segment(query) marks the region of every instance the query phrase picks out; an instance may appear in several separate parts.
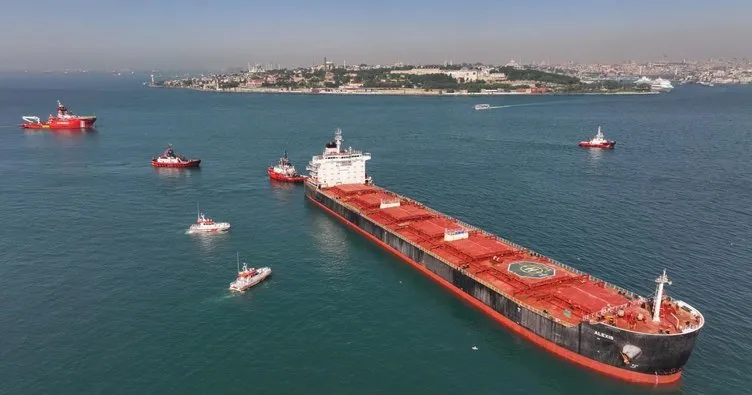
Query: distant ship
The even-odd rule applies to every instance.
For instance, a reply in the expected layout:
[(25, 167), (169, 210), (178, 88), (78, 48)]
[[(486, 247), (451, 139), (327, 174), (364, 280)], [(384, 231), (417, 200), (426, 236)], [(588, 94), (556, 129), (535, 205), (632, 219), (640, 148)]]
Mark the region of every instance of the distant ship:
[(246, 263), (243, 262), (241, 270), (239, 259), (239, 255), (237, 259), (238, 271), (238, 275), (235, 281), (231, 282), (229, 288), (231, 291), (242, 292), (250, 288), (259, 283), (271, 275), (272, 270), (268, 267), (254, 268), (248, 268)]
[(88, 129), (92, 128), (97, 118), (94, 116), (79, 116), (72, 113), (58, 100), (57, 105), (57, 114), (48, 116), (48, 121), (42, 122), (40, 118), (36, 116), (23, 116), (22, 118), (25, 122), (19, 126), (23, 128), (28, 129)]
[(160, 156), (152, 158), (151, 163), (153, 167), (187, 168), (199, 167), (201, 160), (199, 159), (188, 159), (174, 152), (171, 143), (168, 147)]
[[(655, 294), (644, 297), (602, 280), (529, 249), (434, 210), (415, 200), (376, 186), (366, 172), (366, 162), (372, 158), (369, 153), (341, 147), (342, 134), (338, 129), (334, 138), (320, 154), (313, 156), (308, 166), (309, 177), (305, 184), (305, 195), (314, 204), (439, 284), (455, 295), (462, 298), (517, 334), (549, 351), (583, 367), (626, 381), (651, 385), (672, 383), (678, 381), (705, 322), (702, 314), (686, 302), (667, 296), (663, 287), (670, 284), (665, 271), (657, 278)], [(494, 217), (493, 208), (487, 207), (487, 215)]]
[(287, 156), (287, 152), (285, 149), (284, 156), (280, 158), (278, 164), (268, 167), (268, 174), (270, 179), (287, 182), (298, 183), (305, 181), (306, 177), (298, 174), (294, 166)]
[(211, 218), (207, 218), (199, 209), (197, 204), (197, 218), (196, 223), (192, 224), (189, 228), (189, 233), (204, 233), (223, 232), (229, 230), (231, 226), (231, 224), (227, 222), (214, 222)]
[(488, 104), (478, 104), (474, 106), (475, 110), (486, 110), (490, 108), (490, 105)]
[(580, 147), (589, 148), (612, 149), (615, 147), (616, 142), (611, 140), (606, 140), (601, 130), (601, 126), (598, 126), (597, 133), (595, 136), (588, 141), (581, 141), (579, 144)]
[(664, 79), (660, 78), (657, 78), (657, 79), (653, 81), (651, 85), (651, 89), (652, 91), (661, 92), (667, 92), (671, 91), (674, 87), (669, 80)]

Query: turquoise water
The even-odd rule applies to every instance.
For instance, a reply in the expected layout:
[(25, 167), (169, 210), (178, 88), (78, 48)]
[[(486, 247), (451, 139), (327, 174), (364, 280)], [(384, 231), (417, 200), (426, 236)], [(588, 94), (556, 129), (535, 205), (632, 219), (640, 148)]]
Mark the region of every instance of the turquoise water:
[[(271, 184), (264, 169), (286, 149), (300, 171), (341, 126), (346, 145), (372, 152), (369, 170), (376, 183), (644, 295), (653, 291), (654, 279), (664, 267), (673, 281), (667, 292), (699, 308), (708, 320), (678, 388), (659, 393), (710, 394), (750, 393), (749, 367), (752, 363), (752, 308), (749, 303), (752, 220), (749, 149), (752, 139), (752, 87), (681, 87), (667, 95), (636, 97), (569, 96), (565, 97), (437, 98), (244, 95), (144, 88), (145, 76), (5, 76), (0, 78), (0, 208), (3, 218), (0, 273), (0, 394), (165, 394), (248, 393), (293, 394), (473, 393), (478, 394), (636, 394), (656, 392), (603, 378), (560, 361), (515, 336), (304, 200), (302, 186)], [(22, 115), (48, 115), (59, 98), (75, 113), (96, 113), (98, 130), (92, 133), (24, 132), (16, 127)], [(234, 277), (236, 251), (251, 264), (272, 266), (274, 276), (244, 295), (231, 295), (225, 290)], [(155, 171), (148, 160), (170, 142), (178, 152), (204, 160), (198, 171)], [(229, 234), (200, 237), (183, 233), (194, 219), (197, 201), (208, 215), (233, 224)], [(613, 152), (579, 150), (575, 142), (591, 136), (598, 125), (619, 144)], [(476, 102), (513, 106), (474, 112)]]

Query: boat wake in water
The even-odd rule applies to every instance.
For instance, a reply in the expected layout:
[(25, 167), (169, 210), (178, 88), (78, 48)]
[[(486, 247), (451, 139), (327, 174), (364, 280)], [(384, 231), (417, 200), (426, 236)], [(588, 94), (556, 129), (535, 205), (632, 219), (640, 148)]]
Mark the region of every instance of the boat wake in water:
[(565, 103), (568, 101), (548, 101), (550, 102), (530, 103), (525, 103), (505, 105), (496, 106), (486, 105), (476, 105), (476, 110), (481, 110), (496, 109), (516, 107), (527, 106), (531, 106), (551, 104), (561, 103)]

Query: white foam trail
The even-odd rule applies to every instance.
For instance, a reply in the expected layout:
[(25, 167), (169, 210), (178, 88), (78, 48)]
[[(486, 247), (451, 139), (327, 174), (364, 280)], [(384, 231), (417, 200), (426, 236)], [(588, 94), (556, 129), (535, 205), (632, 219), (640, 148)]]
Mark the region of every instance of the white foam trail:
[(228, 291), (228, 292), (221, 295), (217, 295), (211, 296), (207, 298), (202, 302), (205, 303), (213, 303), (211, 304), (217, 303), (221, 303), (227, 300), (235, 297), (239, 294), (233, 293)]
[(565, 101), (549, 101), (551, 102), (530, 103), (515, 104), (496, 106), (491, 106), (487, 109), (509, 108), (512, 107), (541, 105), (550, 104), (561, 103)]

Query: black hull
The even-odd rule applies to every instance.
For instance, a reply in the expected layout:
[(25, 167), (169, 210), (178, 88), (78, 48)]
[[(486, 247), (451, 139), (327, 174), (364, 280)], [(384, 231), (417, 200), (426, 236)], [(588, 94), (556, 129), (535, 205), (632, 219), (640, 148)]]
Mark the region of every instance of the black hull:
[(681, 334), (655, 335), (629, 331), (599, 323), (583, 322), (576, 326), (565, 326), (524, 306), (455, 269), (434, 256), (369, 220), (357, 212), (328, 197), (314, 186), (306, 182), (305, 194), (311, 200), (323, 206), (367, 235), (371, 236), (410, 260), (412, 264), (426, 269), (443, 280), (458, 291), (492, 309), (494, 314), (504, 316), (495, 318), (530, 340), (576, 363), (615, 377), (630, 381), (648, 383), (666, 383), (678, 380), (682, 369), (690, 356), (700, 330)]

